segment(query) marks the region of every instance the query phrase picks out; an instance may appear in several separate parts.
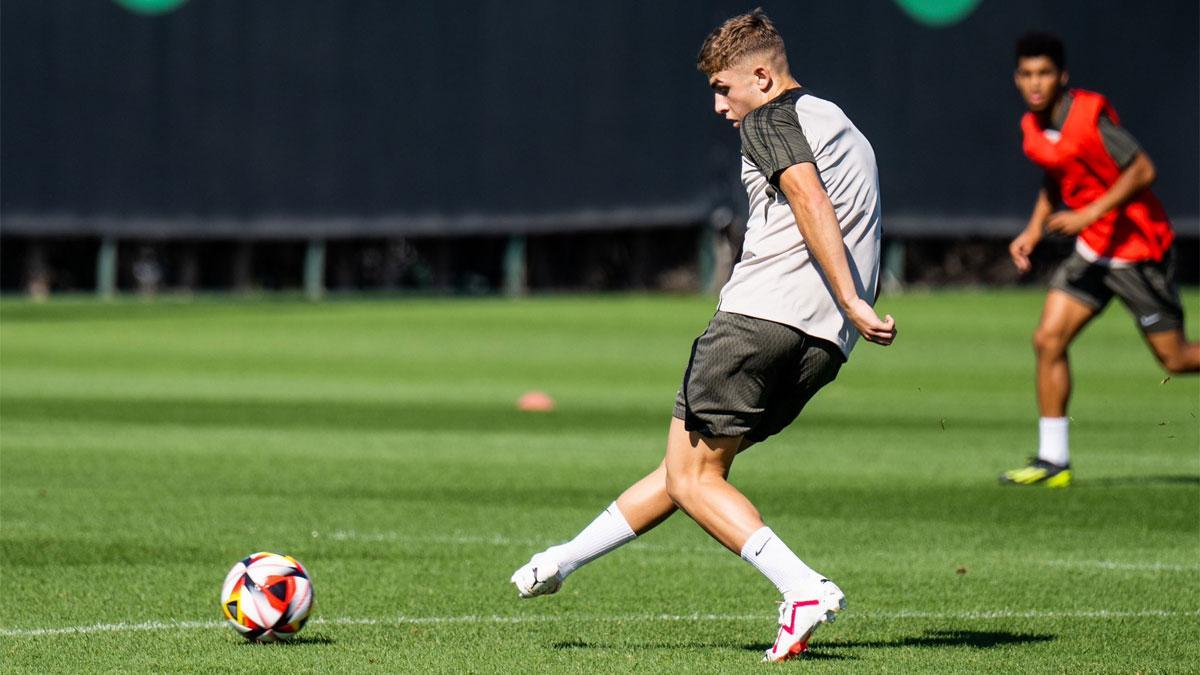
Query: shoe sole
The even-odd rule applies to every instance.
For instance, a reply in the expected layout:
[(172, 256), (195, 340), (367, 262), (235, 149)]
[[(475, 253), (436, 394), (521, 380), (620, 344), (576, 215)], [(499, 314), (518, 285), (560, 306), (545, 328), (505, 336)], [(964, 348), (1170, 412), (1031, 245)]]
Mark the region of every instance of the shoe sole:
[(550, 590), (548, 590), (537, 592), (525, 592), (516, 581), (512, 581), (517, 590), (520, 599), (530, 599), (555, 594), (561, 589), (561, 582)]
[(1055, 475), (1041, 478), (1028, 482), (1021, 482), (1010, 479), (1002, 474), (998, 480), (1001, 485), (1020, 487), (1040, 487), (1053, 489), (1071, 487), (1073, 477), (1068, 473), (1064, 472)]

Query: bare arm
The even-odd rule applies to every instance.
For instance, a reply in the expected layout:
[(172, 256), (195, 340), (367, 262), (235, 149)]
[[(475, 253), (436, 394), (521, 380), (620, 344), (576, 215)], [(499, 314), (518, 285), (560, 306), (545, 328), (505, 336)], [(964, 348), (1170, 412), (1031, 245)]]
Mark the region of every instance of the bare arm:
[(804, 240), (823, 273), (844, 313), (866, 340), (883, 345), (890, 345), (896, 336), (895, 322), (890, 315), (881, 320), (868, 303), (858, 296), (847, 258), (841, 230), (831, 203), (814, 165), (807, 161), (789, 167), (780, 174), (779, 185), (788, 200)]
[(1074, 235), (1112, 210), (1123, 205), (1139, 192), (1153, 184), (1156, 178), (1156, 169), (1148, 156), (1143, 152), (1139, 152), (1119, 176), (1112, 186), (1100, 197), (1085, 207), (1075, 211), (1062, 211), (1051, 216), (1046, 225), (1048, 229), (1065, 234)]
[(1039, 192), (1033, 211), (1025, 231), (1029, 232), (1041, 237), (1047, 220), (1053, 212), (1054, 207), (1045, 188), (1042, 188)]
[(1032, 214), (1025, 230), (1010, 243), (1009, 252), (1015, 265), (1021, 273), (1028, 272), (1031, 267), (1029, 256), (1042, 237), (1047, 220), (1053, 212), (1053, 205), (1050, 200), (1046, 189), (1042, 188), (1039, 192)]

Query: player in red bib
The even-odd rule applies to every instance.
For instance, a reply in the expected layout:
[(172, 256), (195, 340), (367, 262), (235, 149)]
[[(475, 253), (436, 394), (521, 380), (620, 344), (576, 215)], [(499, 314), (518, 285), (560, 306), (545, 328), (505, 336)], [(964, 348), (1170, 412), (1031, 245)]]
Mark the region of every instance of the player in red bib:
[(1055, 272), (1033, 340), (1037, 366), (1037, 390), (1040, 413), (1038, 455), (1025, 466), (1001, 474), (1002, 483), (1066, 488), (1070, 483), (1067, 406), (1072, 386), (1067, 349), (1084, 326), (1116, 295), (1135, 316), (1148, 345), (1165, 369), (1174, 374), (1200, 371), (1200, 343), (1185, 340), (1182, 303), (1173, 279), (1173, 231), (1162, 204), (1149, 189), (1156, 176), (1154, 164), (1132, 136), (1121, 126), (1116, 112), (1102, 94), (1066, 87), (1068, 77), (1062, 41), (1051, 35), (1031, 32), (1017, 42), (1015, 81), (1028, 109), (1021, 122), (1024, 152), (1047, 176), (1026, 229), (1010, 243), (1010, 255), (1021, 273), (1030, 270), (1029, 256), (1046, 231), (1075, 236), (1075, 250)]

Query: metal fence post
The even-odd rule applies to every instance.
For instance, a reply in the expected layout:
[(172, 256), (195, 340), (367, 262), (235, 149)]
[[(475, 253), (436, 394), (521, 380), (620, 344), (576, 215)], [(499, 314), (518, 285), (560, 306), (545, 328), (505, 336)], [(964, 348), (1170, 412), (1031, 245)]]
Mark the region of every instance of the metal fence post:
[(117, 242), (113, 237), (105, 236), (101, 240), (97, 255), (96, 270), (96, 291), (98, 296), (103, 299), (111, 299), (115, 294), (117, 283)]
[(893, 239), (888, 241), (883, 252), (882, 277), (881, 284), (884, 289), (890, 291), (898, 291), (903, 288), (906, 251), (906, 245), (902, 240)]
[(306, 297), (312, 301), (318, 301), (324, 296), (325, 241), (321, 239), (313, 239), (308, 241), (304, 266), (304, 287)]
[(504, 275), (504, 294), (513, 297), (527, 294), (526, 243), (525, 235), (513, 234), (509, 238), (506, 246), (503, 265)]

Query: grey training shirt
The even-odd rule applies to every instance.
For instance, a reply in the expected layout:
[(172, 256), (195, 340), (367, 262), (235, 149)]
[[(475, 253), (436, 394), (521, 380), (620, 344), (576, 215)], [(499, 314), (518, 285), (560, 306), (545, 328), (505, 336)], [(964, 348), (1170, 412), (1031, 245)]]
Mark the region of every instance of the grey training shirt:
[(718, 309), (786, 324), (837, 345), (848, 356), (859, 335), (842, 314), (832, 292), (803, 239), (786, 198), (778, 186), (780, 174), (789, 167), (802, 162), (814, 163), (832, 203), (846, 248), (850, 270), (859, 295), (873, 304), (878, 280), (881, 212), (876, 162), (872, 146), (837, 105), (801, 89), (791, 90), (748, 114), (741, 122), (742, 158), (742, 179), (749, 201), (749, 215), (742, 255), (722, 291)]

